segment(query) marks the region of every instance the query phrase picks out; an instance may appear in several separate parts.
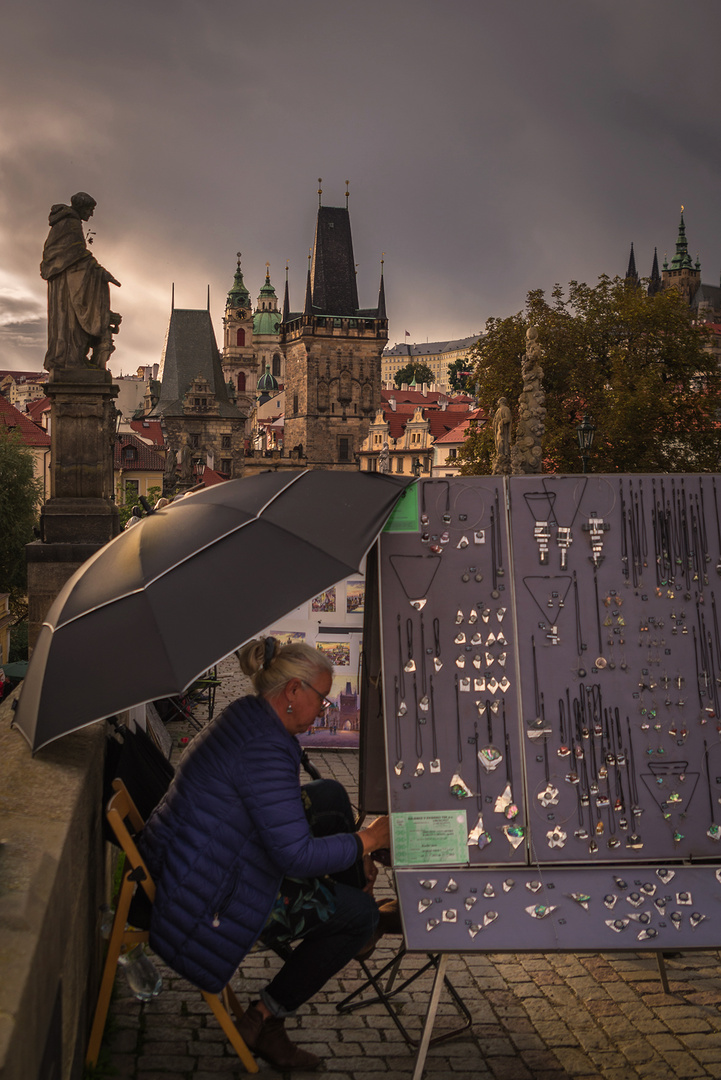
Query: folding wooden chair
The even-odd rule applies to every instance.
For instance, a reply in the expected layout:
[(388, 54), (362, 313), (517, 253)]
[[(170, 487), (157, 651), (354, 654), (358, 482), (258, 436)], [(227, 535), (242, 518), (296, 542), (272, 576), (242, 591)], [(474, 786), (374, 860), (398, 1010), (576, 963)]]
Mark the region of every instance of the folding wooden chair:
[[(115, 793), (108, 802), (106, 813), (107, 820), (125, 856), (125, 864), (111, 933), (86, 1056), (86, 1065), (96, 1064), (100, 1049), (119, 957), (122, 950), (148, 941), (148, 931), (129, 929), (127, 923), (132, 898), (139, 883), (151, 905), (155, 898), (155, 885), (136, 845), (135, 839), (142, 830), (144, 822), (122, 780), (116, 778), (112, 784)], [(229, 985), (219, 995), (199, 990), (212, 1011), (247, 1071), (251, 1073), (258, 1073), (258, 1065), (232, 1020), (231, 1011), (239, 1019), (245, 1014)]]

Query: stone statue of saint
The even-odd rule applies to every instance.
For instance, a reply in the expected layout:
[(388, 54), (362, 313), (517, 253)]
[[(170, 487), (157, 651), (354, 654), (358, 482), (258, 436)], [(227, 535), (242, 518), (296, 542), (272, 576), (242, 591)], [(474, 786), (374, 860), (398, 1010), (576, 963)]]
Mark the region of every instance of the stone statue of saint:
[(57, 204), (52, 206), (49, 217), (50, 231), (44, 246), (40, 274), (48, 283), (48, 347), (44, 364), (47, 370), (90, 367), (104, 369), (109, 357), (114, 350), (112, 335), (118, 332), (121, 316), (110, 309), (109, 282), (120, 287), (120, 282), (101, 266), (87, 248), (82, 226), (93, 214), (96, 203), (87, 193), (79, 192), (71, 197), (71, 205)]
[(178, 463), (180, 467), (181, 482), (186, 483), (192, 482), (193, 478), (193, 468), (192, 451), (187, 439), (186, 435), (178, 454)]
[(510, 454), (511, 427), (512, 421), (512, 414), (507, 401), (506, 397), (501, 397), (498, 402), (498, 406), (493, 419), (493, 427), (496, 451), (497, 458), (507, 458)]
[(378, 457), (378, 471), (382, 473), (388, 473), (390, 470), (390, 460), (389, 447), (387, 442), (384, 443)]
[(168, 448), (166, 456), (164, 473), (165, 477), (165, 482), (169, 484), (174, 482), (176, 477), (176, 468), (177, 460), (176, 453), (172, 448)]

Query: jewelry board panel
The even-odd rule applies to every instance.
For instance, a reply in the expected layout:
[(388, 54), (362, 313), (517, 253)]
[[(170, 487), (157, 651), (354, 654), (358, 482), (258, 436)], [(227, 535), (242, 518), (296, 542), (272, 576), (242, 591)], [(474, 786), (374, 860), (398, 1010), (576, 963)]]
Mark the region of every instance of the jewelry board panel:
[[(407, 938), (427, 944), (427, 921), (413, 892), (419, 881), (450, 875), (460, 881), (484, 873), (509, 911), (502, 881), (530, 874), (529, 881), (561, 875), (565, 908), (597, 911), (598, 948), (639, 948), (634, 918), (614, 928), (605, 902), (613, 876), (650, 885), (660, 873), (676, 873), (678, 889), (693, 896), (693, 907), (662, 927), (663, 911), (650, 912), (657, 930), (671, 929), (676, 946), (706, 947), (707, 920), (721, 897), (713, 866), (690, 888), (684, 887), (691, 860), (719, 861), (721, 648), (715, 592), (716, 578), (721, 588), (721, 511), (716, 476), (577, 476), (476, 477), (421, 481), (416, 489), (415, 518), (381, 537), (379, 567), (387, 771), (395, 862)], [(529, 920), (533, 946), (553, 927), (555, 948), (587, 946), (590, 921), (537, 909), (530, 901), (517, 912)], [(458, 908), (461, 931), (443, 916), (431, 927), (442, 949), (448, 933), (454, 948), (506, 948), (499, 918), (471, 937), (466, 927), (479, 922)], [(507, 947), (514, 948), (512, 920)]]
[(715, 593), (721, 590), (718, 492), (714, 476), (554, 476), (510, 478), (509, 499), (518, 639), (517, 648), (523, 716), (531, 862), (678, 860), (718, 859), (721, 834), (721, 743), (719, 723), (721, 643)]
[(718, 916), (721, 909), (721, 870), (708, 866), (654, 867), (638, 864), (615, 868), (608, 866), (545, 867), (492, 869), (444, 868), (395, 871), (406, 945), (412, 951), (462, 952), (475, 950), (494, 951), (607, 950), (716, 949), (719, 943)]
[(523, 776), (510, 579), (509, 550), (503, 477), (423, 479), (415, 489), (415, 518), (404, 522), (404, 531), (383, 533), (379, 560), (389, 809), (393, 816), (395, 863), (423, 863), (430, 861), (511, 864), (525, 864), (525, 806), (520, 794)]

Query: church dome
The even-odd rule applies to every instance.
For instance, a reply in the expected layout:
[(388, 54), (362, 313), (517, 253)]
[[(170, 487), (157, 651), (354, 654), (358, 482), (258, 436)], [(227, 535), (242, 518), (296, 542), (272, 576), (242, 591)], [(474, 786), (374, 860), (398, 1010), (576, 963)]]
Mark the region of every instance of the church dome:
[(280, 329), (281, 319), (281, 314), (276, 311), (256, 311), (253, 318), (253, 330), (254, 336), (259, 335), (278, 335)]
[(279, 387), (277, 379), (271, 374), (270, 365), (266, 365), (265, 373), (258, 379), (257, 388), (260, 394), (271, 394), (277, 392)]

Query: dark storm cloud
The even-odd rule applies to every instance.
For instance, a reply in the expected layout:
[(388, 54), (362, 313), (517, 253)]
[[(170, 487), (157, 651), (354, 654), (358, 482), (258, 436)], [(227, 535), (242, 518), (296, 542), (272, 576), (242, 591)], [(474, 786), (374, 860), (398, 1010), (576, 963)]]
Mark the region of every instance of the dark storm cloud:
[[(505, 315), (521, 307), (527, 289), (624, 271), (632, 239), (642, 272), (649, 272), (654, 246), (673, 252), (680, 205), (684, 202), (690, 247), (700, 251), (704, 280), (716, 281), (721, 257), (721, 225), (716, 215), (719, 145), (717, 41), (720, 18), (717, 0), (699, 0), (690, 19), (674, 0), (585, 0), (515, 0), (509, 5), (476, 0), (365, 0), (364, 5), (278, 0), (273, 6), (226, 0), (130, 0), (109, 6), (89, 0), (5, 0), (0, 45), (0, 99), (3, 103), (0, 202), (0, 324), (28, 319), (40, 331), (46, 299), (37, 269), (51, 205), (84, 188), (98, 200), (93, 253), (124, 285), (112, 299), (125, 318), (113, 363), (127, 371), (160, 358), (173, 281), (179, 305), (203, 307), (210, 282), (214, 321), (220, 337), (222, 308), (240, 249), (247, 286), (255, 299), (270, 259), (272, 280), (281, 296), (286, 258), (290, 261), (291, 301), (302, 303), (308, 246), (312, 244), (318, 176), (323, 176), (323, 201), (342, 206), (346, 179), (352, 181), (350, 202), (361, 304), (374, 303), (383, 251), (392, 340), (462, 337), (481, 327), (489, 314)], [(0, 346), (7, 361), (6, 332)]]

